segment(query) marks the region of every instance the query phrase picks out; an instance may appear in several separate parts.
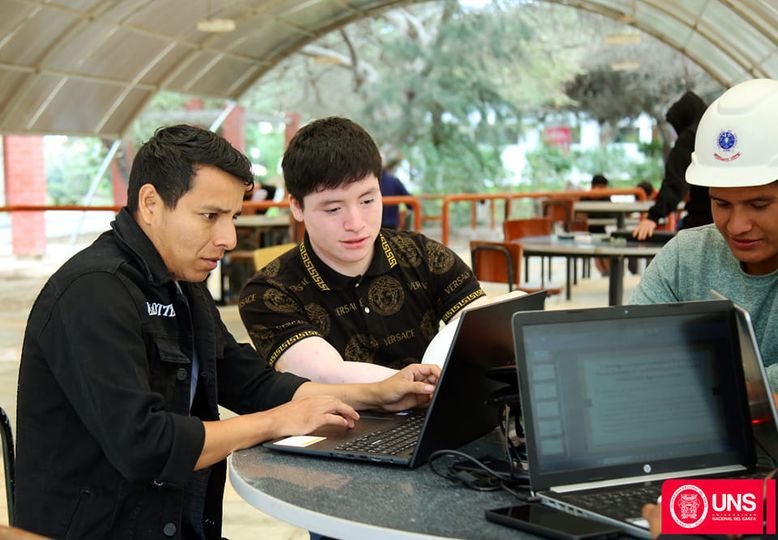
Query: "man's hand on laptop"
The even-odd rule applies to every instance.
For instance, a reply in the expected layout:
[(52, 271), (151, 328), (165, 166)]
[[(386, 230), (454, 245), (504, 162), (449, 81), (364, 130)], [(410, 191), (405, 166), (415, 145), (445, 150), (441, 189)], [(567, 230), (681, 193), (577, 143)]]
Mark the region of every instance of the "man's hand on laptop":
[(652, 236), (654, 231), (657, 227), (657, 223), (650, 219), (646, 218), (641, 220), (632, 232), (633, 237), (640, 241), (644, 240), (648, 237)]
[(660, 504), (645, 504), (642, 509), (642, 516), (648, 521), (650, 530), (651, 538), (656, 539), (661, 533), (661, 508)]
[(440, 374), (440, 367), (430, 364), (412, 364), (407, 366), (394, 375), (375, 384), (376, 390), (376, 405), (387, 411), (400, 411), (429, 404)]
[(353, 408), (336, 397), (327, 395), (313, 395), (296, 398), (267, 412), (273, 419), (273, 438), (285, 436), (306, 434), (326, 425), (335, 425), (353, 428), (360, 415)]
[[(310, 412), (325, 414), (320, 425), (337, 424), (353, 426), (353, 421), (359, 417), (354, 410), (373, 409), (382, 409), (386, 411), (400, 411), (429, 404), (440, 374), (440, 367), (430, 364), (411, 364), (384, 380), (373, 383), (332, 384), (307, 382), (300, 386), (294, 396), (293, 402), (313, 396), (329, 396), (337, 402), (324, 404), (323, 410), (315, 410)], [(337, 415), (343, 416), (342, 422), (338, 422)], [(299, 431), (295, 434), (307, 433), (313, 429), (306, 431)], [(272, 410), (284, 409), (285, 405)], [(327, 410), (328, 405), (332, 410)]]

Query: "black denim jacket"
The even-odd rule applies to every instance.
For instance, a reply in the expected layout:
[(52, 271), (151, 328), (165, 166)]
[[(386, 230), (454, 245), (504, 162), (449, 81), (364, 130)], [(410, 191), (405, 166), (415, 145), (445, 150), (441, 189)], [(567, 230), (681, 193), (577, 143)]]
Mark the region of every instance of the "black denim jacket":
[[(304, 379), (273, 371), (250, 346), (236, 343), (227, 330), (204, 283), (181, 283), (177, 288), (157, 251), (126, 209), (121, 210), (111, 229), (66, 263), (48, 281), (34, 305), (28, 321), (22, 353), (18, 394), (16, 526), (57, 538), (219, 538), (225, 470), (224, 461), (197, 475), (192, 472), (204, 444), (203, 420), (218, 420), (218, 403), (240, 414), (267, 409), (288, 401)], [(197, 352), (199, 381), (191, 413), (189, 403), (193, 351)]]

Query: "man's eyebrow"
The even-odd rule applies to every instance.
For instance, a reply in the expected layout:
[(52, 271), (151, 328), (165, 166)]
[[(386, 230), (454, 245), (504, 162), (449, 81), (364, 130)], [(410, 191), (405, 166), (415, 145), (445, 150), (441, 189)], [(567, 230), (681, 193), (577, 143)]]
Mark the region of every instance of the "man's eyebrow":
[(212, 205), (206, 205), (200, 208), (200, 212), (225, 214), (234, 213), (232, 209), (220, 207)]
[[(761, 194), (756, 196), (738, 201), (736, 202), (745, 203), (749, 203), (761, 201), (773, 201), (778, 199), (777, 195), (765, 194)], [(717, 196), (710, 194), (709, 196), (712, 200), (730, 203), (734, 203), (731, 200), (721, 196)]]
[[(319, 205), (323, 205), (336, 204), (343, 203), (344, 197), (338, 198), (333, 197), (332, 199), (324, 199), (319, 202)], [(365, 191), (359, 194), (357, 198), (360, 198), (371, 195), (374, 195), (379, 192), (379, 188), (370, 188)]]

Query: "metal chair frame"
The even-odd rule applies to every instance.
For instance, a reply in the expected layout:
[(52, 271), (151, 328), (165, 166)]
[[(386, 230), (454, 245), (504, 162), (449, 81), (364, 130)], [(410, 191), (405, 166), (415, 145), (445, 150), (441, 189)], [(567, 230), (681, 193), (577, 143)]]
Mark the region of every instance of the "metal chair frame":
[(15, 460), (12, 427), (10, 421), (4, 409), (0, 406), (0, 433), (2, 441), (2, 449), (4, 464), (5, 483), (8, 512), (9, 525), (13, 526), (15, 521), (14, 517), (15, 471)]

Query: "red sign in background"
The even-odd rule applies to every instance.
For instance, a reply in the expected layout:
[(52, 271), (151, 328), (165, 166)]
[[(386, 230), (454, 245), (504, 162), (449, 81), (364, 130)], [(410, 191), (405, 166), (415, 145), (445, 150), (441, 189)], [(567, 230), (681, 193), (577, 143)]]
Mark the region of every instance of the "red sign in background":
[(763, 479), (731, 480), (666, 480), (662, 487), (662, 534), (776, 534), (776, 481)]

